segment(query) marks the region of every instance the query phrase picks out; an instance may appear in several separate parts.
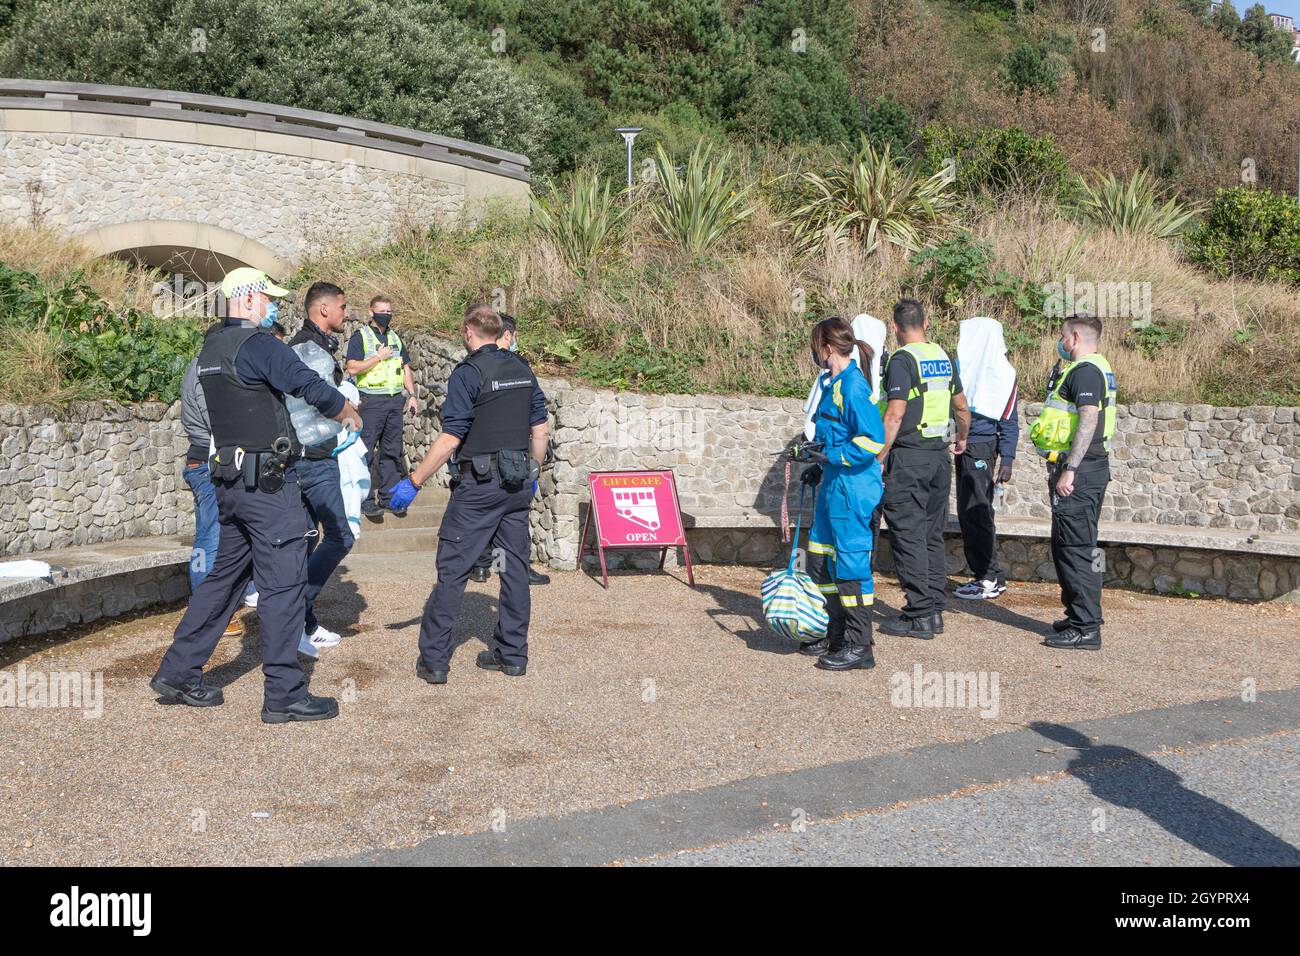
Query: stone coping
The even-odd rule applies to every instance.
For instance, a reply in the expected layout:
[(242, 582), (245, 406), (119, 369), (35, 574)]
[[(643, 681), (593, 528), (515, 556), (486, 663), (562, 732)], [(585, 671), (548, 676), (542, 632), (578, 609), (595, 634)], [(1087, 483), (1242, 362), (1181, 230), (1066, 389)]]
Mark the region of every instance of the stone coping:
[(189, 564), (192, 550), (191, 544), (174, 535), (125, 539), (91, 545), (11, 556), (4, 560), (39, 560), (66, 571), (65, 575), (55, 574), (52, 581), (42, 578), (0, 579), (0, 604), (72, 584), (174, 564)]
[[(1184, 526), (1110, 521), (1100, 523), (1099, 540), (1103, 543), (1149, 545), (1190, 549), (1300, 557), (1300, 535), (1266, 533), (1228, 529), (1191, 528)], [(727, 514), (697, 514), (682, 512), (685, 529), (765, 530), (779, 528), (780, 516), (756, 511), (746, 511)], [(1050, 520), (1030, 517), (998, 516), (997, 521), (998, 536), (1042, 538), (1050, 538)], [(949, 515), (945, 531), (957, 532), (961, 529), (955, 516)], [(804, 528), (811, 523), (811, 512), (804, 516)], [(797, 515), (793, 509), (790, 514), (792, 528)]]
[(78, 112), (154, 120), (187, 122), (330, 141), (431, 159), (529, 182), (531, 161), (521, 154), (409, 128), (299, 108), (217, 96), (141, 88), (58, 81), (9, 78), (0, 78), (0, 109)]

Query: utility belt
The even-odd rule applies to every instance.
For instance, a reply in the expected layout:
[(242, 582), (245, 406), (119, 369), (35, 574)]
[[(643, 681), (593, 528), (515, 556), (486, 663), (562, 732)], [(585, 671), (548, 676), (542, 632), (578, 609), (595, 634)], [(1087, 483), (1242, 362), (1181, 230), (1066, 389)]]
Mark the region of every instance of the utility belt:
[(242, 447), (232, 446), (221, 448), (208, 460), (212, 480), (229, 484), (242, 480), (246, 490), (259, 490), (270, 495), (277, 492), (283, 487), (286, 470), (294, 459), (291, 440), (283, 436), (275, 440), (274, 450), (267, 452), (246, 452)]
[(478, 454), (467, 460), (458, 460), (451, 462), (453, 480), (461, 480), (472, 475), (482, 481), (495, 473), (504, 487), (511, 488), (522, 487), (525, 482), (531, 482), (537, 478), (540, 470), (537, 464), (525, 450), (503, 450), (495, 453)]

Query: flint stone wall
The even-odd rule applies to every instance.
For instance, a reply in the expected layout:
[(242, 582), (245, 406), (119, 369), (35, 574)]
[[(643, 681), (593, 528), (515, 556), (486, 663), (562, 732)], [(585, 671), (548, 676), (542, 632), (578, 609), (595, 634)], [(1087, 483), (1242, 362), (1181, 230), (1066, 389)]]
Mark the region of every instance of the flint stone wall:
[[(543, 377), (551, 418), (554, 464), (544, 469), (531, 520), (534, 561), (560, 568), (576, 568), (582, 517), (586, 511), (588, 471), (595, 469), (673, 468), (688, 525), (701, 518), (690, 538), (701, 559), (765, 563), (776, 550), (772, 531), (727, 529), (726, 519), (750, 512), (779, 518), (785, 474), (781, 453), (803, 428), (802, 400), (748, 396), (650, 395), (591, 388)], [(187, 443), (178, 419), (179, 405), (84, 403), (63, 411), (42, 407), (0, 406), (0, 553), (10, 555), (130, 537), (192, 532), (192, 503), (180, 474)], [(1137, 404), (1120, 408), (1103, 520), (1293, 534), (1300, 532), (1300, 408), (1218, 408), (1203, 405)], [(1134, 566), (1129, 579), (1138, 587), (1178, 589), (1242, 597), (1300, 587), (1288, 561), (1261, 558), (1251, 586), (1238, 558), (1216, 562), (1212, 556), (1158, 557), (1146, 566), (1146, 556), (1126, 546), (1122, 557)], [(408, 421), (405, 446), (410, 462), (417, 462), (438, 432), (444, 385), (464, 350), (433, 335), (408, 336), (420, 414)], [(1044, 468), (1027, 438), (1041, 405), (1024, 402), (1018, 461), (1003, 504), (1005, 515), (1048, 518)], [(1045, 556), (1011, 557), (1016, 576), (1040, 576)], [(642, 562), (650, 556), (623, 552), (618, 559)], [(798, 480), (791, 489), (791, 509), (797, 508)], [(340, 338), (341, 348), (355, 327), (353, 323)], [(1027, 554), (1039, 544), (1025, 538)]]

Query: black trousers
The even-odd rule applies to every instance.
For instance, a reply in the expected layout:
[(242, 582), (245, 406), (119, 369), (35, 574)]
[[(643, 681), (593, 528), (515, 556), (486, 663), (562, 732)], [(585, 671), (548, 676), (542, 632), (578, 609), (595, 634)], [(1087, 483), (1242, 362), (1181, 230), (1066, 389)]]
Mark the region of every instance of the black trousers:
[(894, 448), (890, 453), (884, 483), (882, 509), (891, 533), (896, 572), (907, 599), (902, 613), (905, 618), (921, 618), (946, 607), (947, 574), (943, 532), (952, 477), (952, 470), (947, 449), (933, 450)]
[(529, 540), (528, 520), (532, 497), (531, 481), (514, 490), (504, 488), (495, 472), (482, 480), (471, 473), (455, 483), (440, 529), (436, 563), (438, 581), (426, 604), (419, 636), (420, 658), (430, 670), (446, 670), (453, 650), (452, 632), (472, 566), (489, 545), (501, 557), (499, 613), (492, 644), (507, 665), (524, 665), (527, 661), (527, 637), (531, 608), (528, 580)]
[(242, 478), (232, 483), (214, 480), (214, 490), (219, 512), (219, 544), (214, 564), (194, 593), (159, 668), (158, 677), (175, 684), (198, 680), (231, 618), (241, 604), (250, 577), (257, 585), (264, 679), (264, 703), (276, 710), (307, 696), (309, 686), (296, 654), (303, 631), (307, 584), (307, 536), (311, 529), (294, 467), (287, 471), (283, 487), (273, 494), (245, 488)]
[(387, 490), (400, 481), (404, 473), (403, 414), (406, 398), (401, 393), (391, 396), (362, 393), (361, 417), (363, 422), (361, 438), (369, 451), (372, 488), (379, 504), (386, 505), (388, 500)]
[(1073, 493), (1067, 497), (1058, 496), (1055, 488), (1060, 470), (1049, 467), (1049, 499), (1052, 505), (1051, 548), (1066, 615), (1073, 625), (1085, 629), (1099, 627), (1103, 623), (1101, 601), (1105, 554), (1098, 546), (1098, 527), (1099, 513), (1110, 478), (1108, 462), (1076, 473)]
[(976, 580), (993, 580), (1005, 585), (1005, 573), (998, 563), (996, 548), (995, 518), (993, 504), (997, 450), (996, 442), (969, 443), (966, 452), (955, 458), (957, 515), (960, 524), (966, 561)]

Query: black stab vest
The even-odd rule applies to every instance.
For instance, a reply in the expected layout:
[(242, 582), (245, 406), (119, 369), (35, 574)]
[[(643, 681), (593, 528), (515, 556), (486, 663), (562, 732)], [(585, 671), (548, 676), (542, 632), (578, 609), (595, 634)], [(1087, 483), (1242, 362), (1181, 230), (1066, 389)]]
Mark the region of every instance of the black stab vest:
[(282, 395), (264, 383), (248, 384), (238, 377), (235, 366), (239, 351), (254, 335), (268, 334), (258, 327), (226, 325), (208, 335), (199, 356), (198, 372), (209, 417), (214, 444), (218, 449), (237, 446), (249, 453), (272, 451), (275, 440), (280, 437), (288, 437), (296, 449), (298, 444)]
[(457, 452), (457, 461), (467, 461), (476, 455), (495, 453), (504, 450), (527, 450), (529, 446), (531, 408), (536, 379), (530, 368), (512, 352), (496, 349), (481, 349), (469, 355), (459, 364), (472, 366), (479, 373), (481, 385), (474, 407), (474, 418), (469, 431)]

